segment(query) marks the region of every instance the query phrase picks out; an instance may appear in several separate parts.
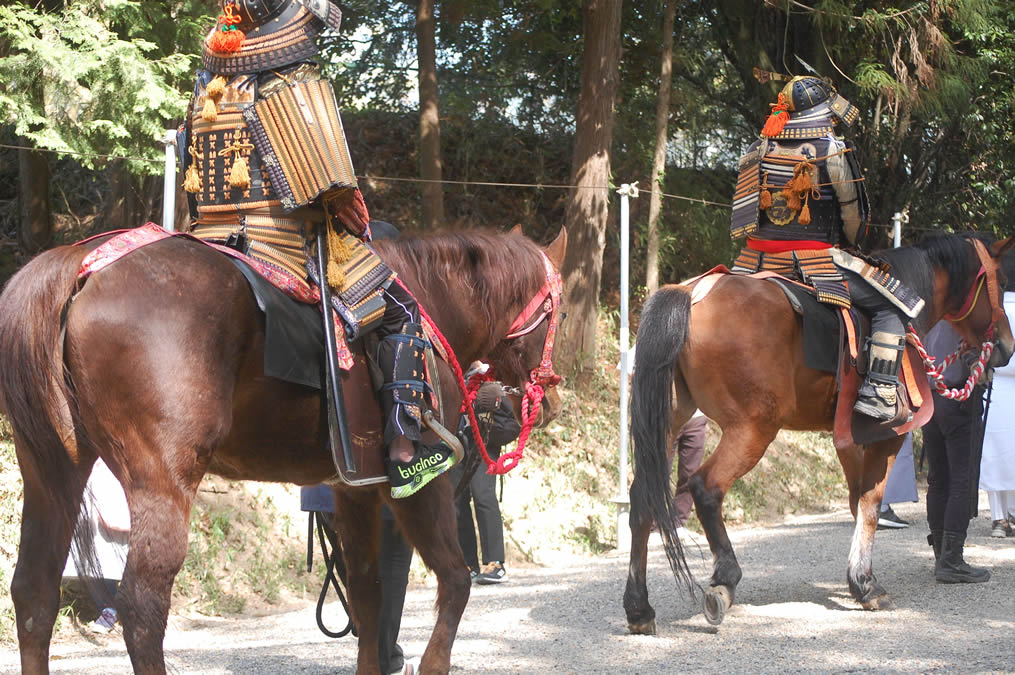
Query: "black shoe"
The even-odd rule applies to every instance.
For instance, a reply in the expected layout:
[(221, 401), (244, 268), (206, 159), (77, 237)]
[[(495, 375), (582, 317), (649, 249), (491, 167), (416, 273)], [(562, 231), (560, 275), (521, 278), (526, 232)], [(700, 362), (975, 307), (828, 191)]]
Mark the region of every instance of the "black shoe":
[(481, 585), (497, 584), (506, 581), (506, 571), (502, 562), (493, 562), (484, 566), (484, 571), (479, 574), (475, 579), (475, 583)]
[(860, 387), (854, 409), (858, 413), (864, 415), (880, 422), (892, 421), (897, 414), (896, 389), (894, 385), (888, 384), (876, 384), (866, 381)]
[(896, 529), (908, 527), (910, 523), (900, 518), (889, 505), (887, 509), (880, 512), (877, 529)]

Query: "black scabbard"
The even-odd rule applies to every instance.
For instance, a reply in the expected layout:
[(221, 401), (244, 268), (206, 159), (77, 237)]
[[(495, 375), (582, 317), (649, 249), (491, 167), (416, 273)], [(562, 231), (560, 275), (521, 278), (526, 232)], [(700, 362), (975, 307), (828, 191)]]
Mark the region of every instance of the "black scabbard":
[(346, 473), (353, 474), (357, 472), (356, 462), (352, 452), (347, 419), (345, 411), (340, 369), (337, 358), (337, 340), (334, 321), (334, 311), (331, 300), (331, 293), (327, 280), (327, 265), (328, 255), (326, 229), (329, 224), (321, 224), (318, 229), (317, 242), (317, 262), (320, 280), (319, 286), (321, 295), (326, 358), (325, 362), (326, 374), (326, 396), (330, 445), (334, 461), (338, 467), (338, 452), (342, 453)]

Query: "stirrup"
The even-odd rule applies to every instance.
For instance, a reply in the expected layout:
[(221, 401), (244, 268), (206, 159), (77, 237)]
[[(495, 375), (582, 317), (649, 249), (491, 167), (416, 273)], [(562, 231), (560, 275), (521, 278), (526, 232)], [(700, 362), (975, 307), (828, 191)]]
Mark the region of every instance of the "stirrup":
[(408, 462), (388, 459), (388, 474), (391, 487), (391, 498), (400, 499), (408, 497), (416, 493), (433, 480), (454, 466), (457, 461), (455, 455), (448, 446), (442, 443), (432, 446), (414, 443), (415, 450), (412, 459)]

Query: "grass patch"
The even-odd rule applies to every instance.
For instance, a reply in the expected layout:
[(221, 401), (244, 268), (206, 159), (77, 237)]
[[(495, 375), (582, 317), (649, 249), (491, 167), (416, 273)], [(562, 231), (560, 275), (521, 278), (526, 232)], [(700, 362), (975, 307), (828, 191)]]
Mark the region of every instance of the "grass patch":
[(0, 590), (0, 644), (11, 645), (16, 643), (15, 615), (9, 589), (16, 561), (17, 549), (20, 535), (21, 505), (23, 498), (23, 491), (21, 478), (17, 465), (11, 428), (6, 418), (0, 414)]

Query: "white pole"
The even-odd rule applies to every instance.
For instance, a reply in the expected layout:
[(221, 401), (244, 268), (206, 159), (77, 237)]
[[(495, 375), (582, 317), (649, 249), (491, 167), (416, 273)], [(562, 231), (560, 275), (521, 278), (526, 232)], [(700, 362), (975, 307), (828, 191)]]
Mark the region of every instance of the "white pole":
[(177, 131), (173, 129), (168, 129), (163, 139), (165, 146), (164, 190), (163, 211), (163, 228), (170, 232), (174, 231), (175, 221), (176, 173), (176, 141)]
[(618, 506), (617, 529), (617, 550), (629, 550), (631, 543), (630, 530), (626, 521), (629, 509), (628, 478), (628, 382), (630, 369), (629, 358), (629, 247), (630, 238), (629, 215), (629, 198), (637, 198), (638, 193), (637, 183), (622, 185), (618, 191), (621, 196), (620, 251), (620, 384), (619, 465), (619, 493), (613, 500)]
[(901, 226), (903, 218), (903, 213), (898, 212), (893, 215), (893, 247), (898, 249), (901, 245)]

